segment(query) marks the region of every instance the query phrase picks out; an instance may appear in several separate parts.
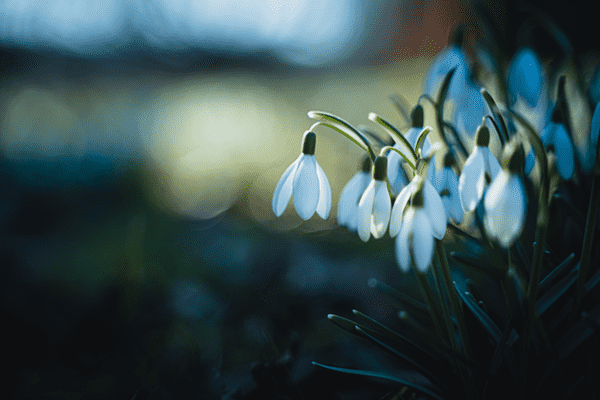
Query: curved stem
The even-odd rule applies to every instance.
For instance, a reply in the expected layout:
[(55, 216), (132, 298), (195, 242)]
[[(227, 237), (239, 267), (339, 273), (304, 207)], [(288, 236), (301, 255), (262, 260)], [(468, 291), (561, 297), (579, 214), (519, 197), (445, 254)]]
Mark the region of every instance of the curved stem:
[(511, 110), (512, 114), (519, 123), (525, 128), (526, 136), (540, 164), (540, 184), (538, 214), (533, 259), (531, 268), (528, 288), (526, 296), (529, 314), (525, 322), (523, 335), (524, 345), (522, 356), (521, 373), (523, 391), (521, 395), (525, 395), (524, 386), (526, 382), (527, 366), (529, 354), (532, 327), (534, 320), (540, 326), (539, 316), (536, 311), (537, 294), (540, 278), (540, 272), (543, 259), (543, 251), (546, 239), (548, 225), (549, 197), (548, 163), (545, 150), (542, 141), (533, 128), (519, 113)]
[(308, 116), (313, 119), (319, 121), (320, 125), (323, 125), (335, 130), (342, 134), (360, 147), (368, 153), (370, 158), (374, 160), (376, 156), (368, 140), (355, 128), (350, 124), (342, 119), (332, 114), (318, 111), (309, 111)]
[(401, 132), (394, 126), (386, 120), (381, 117), (375, 113), (371, 113), (368, 115), (368, 119), (376, 123), (382, 127), (390, 137), (394, 140), (397, 145), (401, 147), (403, 151), (407, 153), (407, 155), (413, 159), (411, 161), (413, 165), (416, 165), (417, 156), (414, 150), (411, 145)]
[(405, 155), (402, 151), (392, 146), (386, 146), (381, 149), (379, 154), (384, 156), (387, 151), (394, 151), (400, 155), (406, 162), (411, 168), (415, 173), (416, 171), (416, 165), (411, 162), (410, 158)]

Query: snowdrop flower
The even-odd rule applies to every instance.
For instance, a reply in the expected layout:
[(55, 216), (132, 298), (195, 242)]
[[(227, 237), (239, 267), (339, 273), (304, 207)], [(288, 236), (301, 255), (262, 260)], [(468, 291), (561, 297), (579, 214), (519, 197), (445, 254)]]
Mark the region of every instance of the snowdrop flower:
[(331, 190), (329, 182), (324, 172), (315, 159), (316, 136), (314, 132), (306, 131), (303, 138), (302, 153), (285, 171), (276, 187), (273, 197), (272, 204), (273, 211), (277, 217), (281, 216), (293, 194), (295, 209), (303, 220), (309, 220), (315, 212), (324, 219), (328, 218), (331, 206)]
[(501, 246), (508, 248), (520, 235), (524, 227), (526, 207), (526, 192), (520, 175), (522, 170), (524, 154), (521, 144), (508, 143), (504, 151), (504, 167), (494, 180), (485, 195), (484, 204), (485, 213), (484, 224), (487, 233), (490, 238), (498, 240)]
[(539, 102), (544, 84), (543, 72), (540, 61), (534, 51), (530, 48), (525, 47), (518, 51), (511, 63), (509, 68), (507, 81), (509, 98), (512, 105), (516, 103), (519, 98), (523, 99), (529, 107), (535, 107)]
[(340, 226), (346, 226), (350, 232), (356, 232), (358, 225), (358, 205), (361, 198), (371, 180), (371, 167), (372, 165), (370, 157), (366, 157), (363, 162), (361, 170), (354, 175), (346, 185), (342, 191), (338, 205), (337, 219)]
[[(409, 271), (411, 264), (414, 264), (419, 272), (423, 273), (427, 272), (431, 263), (434, 251), (434, 246), (435, 228), (431, 219), (431, 210), (425, 205), (427, 193), (426, 189), (428, 182), (424, 181), (424, 185), (414, 193), (411, 199), (411, 204), (406, 207), (400, 232), (396, 240), (396, 258), (401, 270), (405, 273)], [(442, 208), (438, 209), (444, 214), (444, 210), (440, 200), (438, 206)]]
[(489, 142), (489, 130), (486, 126), (481, 125), (478, 130), (476, 137), (476, 146), (464, 165), (459, 181), (458, 190), (461, 204), (464, 211), (469, 212), (473, 211), (477, 206), (483, 196), (485, 186), (489, 185), (501, 170), (500, 164), (488, 148)]
[[(552, 121), (548, 123), (540, 133), (541, 139), (545, 148), (554, 152), (556, 156), (556, 163), (559, 174), (564, 181), (572, 178), (575, 170), (573, 145), (568, 135), (566, 127), (563, 122), (562, 116), (559, 108), (557, 107), (554, 112), (552, 117)], [(525, 161), (525, 172), (529, 174), (533, 168), (536, 160), (533, 150), (530, 150)]]
[(365, 242), (369, 240), (371, 233), (376, 239), (382, 237), (386, 231), (390, 220), (391, 206), (391, 200), (387, 185), (385, 178), (387, 173), (387, 158), (384, 156), (378, 156), (374, 162), (372, 180), (360, 199), (358, 206), (358, 233), (360, 238)]
[(449, 215), (455, 223), (460, 224), (463, 218), (463, 211), (460, 200), (458, 186), (458, 177), (452, 168), (453, 162), (453, 158), (451, 153), (447, 151), (444, 157), (444, 163), (442, 168), (436, 172), (433, 184), (438, 193), (439, 193), (445, 208)]
[(448, 72), (454, 68), (456, 69), (449, 87), (448, 94), (448, 98), (456, 98), (460, 96), (464, 90), (464, 86), (467, 81), (470, 74), (470, 69), (467, 57), (465, 53), (461, 47), (453, 44), (448, 46), (439, 53), (431, 64), (427, 72), (424, 82), (424, 93), (428, 94), (432, 96), (436, 96), (444, 79)]
[(401, 191), (394, 204), (392, 211), (390, 223), (390, 236), (395, 237), (400, 233), (404, 223), (405, 213), (417, 192), (422, 192), (424, 208), (427, 214), (432, 230), (433, 236), (438, 239), (442, 239), (445, 234), (447, 223), (447, 217), (442, 200), (430, 181), (424, 178), (427, 173), (426, 169), (427, 167), (426, 160), (420, 159), (417, 168), (418, 171), (412, 181)]

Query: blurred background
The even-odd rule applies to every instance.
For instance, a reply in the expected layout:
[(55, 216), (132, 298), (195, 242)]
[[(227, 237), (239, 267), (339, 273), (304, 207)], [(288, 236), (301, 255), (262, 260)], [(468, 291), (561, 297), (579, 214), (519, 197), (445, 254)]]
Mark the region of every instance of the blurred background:
[[(507, 51), (520, 46), (510, 32), (524, 15), (517, 2), (416, 0), (191, 0), (87, 1), (65, 0), (7, 0), (0, 3), (0, 300), (6, 332), (4, 361), (9, 367), (9, 398), (157, 398), (271, 398), (276, 393), (292, 398), (331, 398), (334, 391), (356, 399), (368, 386), (367, 398), (380, 398), (386, 390), (363, 381), (317, 374), (309, 361), (383, 366), (390, 362), (338, 332), (326, 319), (327, 313), (348, 314), (353, 307), (380, 319), (394, 319), (398, 311), (367, 283), (373, 277), (396, 287), (409, 286), (396, 267), (391, 238), (365, 243), (335, 224), (336, 205), (342, 189), (358, 166), (362, 150), (332, 131), (319, 132), (316, 156), (331, 183), (333, 195), (331, 218), (302, 221), (291, 206), (276, 220), (271, 208), (271, 195), (285, 168), (298, 157), (303, 132), (312, 124), (306, 111), (319, 110), (335, 113), (356, 126), (367, 123), (368, 112), (375, 112), (403, 128), (407, 123), (387, 97), (398, 92), (413, 106), (422, 90), (422, 79), (432, 58), (448, 44), (459, 23), (470, 37), (479, 35), (476, 12), (480, 6), (507, 37)], [(562, 3), (548, 4), (547, 9), (582, 51), (592, 51), (590, 14), (580, 2), (561, 13)]]

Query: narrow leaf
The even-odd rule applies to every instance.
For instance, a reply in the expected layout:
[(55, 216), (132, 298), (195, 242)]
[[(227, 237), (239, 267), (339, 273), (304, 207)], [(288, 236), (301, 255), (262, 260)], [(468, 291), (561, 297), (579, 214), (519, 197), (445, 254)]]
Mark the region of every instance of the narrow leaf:
[(427, 395), (440, 400), (445, 400), (442, 396), (420, 385), (415, 383), (389, 374), (378, 372), (371, 371), (350, 369), (330, 366), (324, 365), (313, 361), (312, 364), (322, 368), (334, 371), (350, 374), (358, 375), (366, 377), (376, 378), (385, 380), (400, 384), (422, 392)]
[(408, 141), (399, 130), (386, 120), (374, 113), (370, 113), (367, 118), (383, 127), (386, 132), (395, 142), (400, 148), (401, 152), (412, 166), (413, 170), (415, 168), (417, 157), (414, 150), (411, 145)]

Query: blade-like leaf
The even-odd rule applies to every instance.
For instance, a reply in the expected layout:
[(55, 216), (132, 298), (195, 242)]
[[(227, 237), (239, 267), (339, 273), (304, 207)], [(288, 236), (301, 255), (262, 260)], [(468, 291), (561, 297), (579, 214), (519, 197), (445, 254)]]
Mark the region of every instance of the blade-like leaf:
[(500, 127), (500, 131), (496, 128), (499, 134), (499, 138), (503, 147), (509, 140), (508, 135), (508, 130), (505, 122), (499, 110), (495, 101), (486, 89), (482, 88), (480, 92), (488, 105), (494, 117), (494, 120), (499, 122)]
[(366, 377), (376, 378), (385, 380), (397, 383), (403, 386), (406, 386), (419, 391), (427, 395), (440, 400), (445, 400), (441, 395), (413, 382), (408, 381), (389, 374), (378, 372), (371, 371), (350, 369), (330, 366), (324, 365), (313, 361), (312, 364), (318, 366), (322, 368), (344, 373), (358, 375)]
[(541, 315), (563, 294), (564, 294), (571, 285), (575, 282), (578, 273), (579, 265), (578, 265), (570, 271), (569, 274), (562, 279), (549, 289), (537, 302), (538, 313)]
[(540, 282), (539, 289), (540, 291), (544, 291), (548, 289), (552, 280), (562, 273), (574, 258), (574, 253), (571, 253), (567, 258), (552, 271)]

